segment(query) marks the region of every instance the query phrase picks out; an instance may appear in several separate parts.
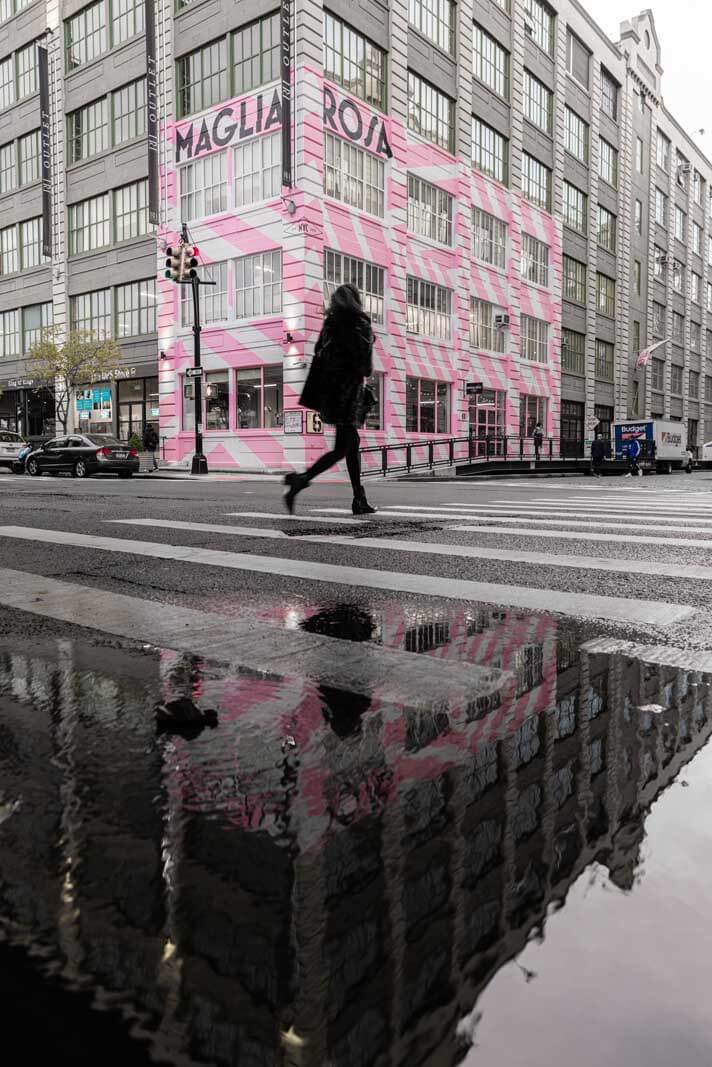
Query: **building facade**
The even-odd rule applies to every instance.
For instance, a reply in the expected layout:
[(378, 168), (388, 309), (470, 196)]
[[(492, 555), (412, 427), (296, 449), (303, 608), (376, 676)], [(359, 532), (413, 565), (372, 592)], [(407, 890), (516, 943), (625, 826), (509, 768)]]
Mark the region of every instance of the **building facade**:
[[(192, 319), (188, 290), (162, 278), (166, 248), (174, 245), (184, 223), (198, 248), (202, 288), (202, 423), (206, 456), (214, 468), (277, 469), (305, 463), (322, 448), (323, 426), (297, 404), (324, 308), (333, 287), (350, 279), (361, 289), (376, 332), (373, 387), (379, 400), (365, 431), (365, 444), (440, 441), (459, 436), (529, 438), (537, 421), (565, 454), (579, 455), (595, 428), (607, 435), (614, 419), (653, 413), (683, 420), (695, 446), (712, 435), (712, 285), (709, 225), (712, 166), (662, 106), (660, 46), (649, 11), (622, 25), (620, 43), (611, 42), (578, 4), (565, 0), (554, 9), (541, 0), (363, 3), (294, 1), (289, 25), (291, 110), (283, 132), (280, 11), (265, 0), (248, 0), (237, 8), (221, 0), (158, 0), (155, 10), (159, 131), (158, 222), (150, 222), (145, 20), (143, 0), (99, 0), (92, 4), (5, 0), (0, 28), (0, 199), (0, 425), (38, 434), (52, 431), (51, 397), (34, 389), (23, 359), (43, 326), (86, 328), (117, 337), (123, 356), (107, 382), (87, 383), (72, 405), (71, 426), (127, 436), (159, 421), (163, 455), (172, 464), (189, 462), (195, 437)], [(39, 130), (37, 79), (26, 67), (38, 42), (49, 49), (52, 131), (52, 259), (42, 259)], [(664, 340), (646, 366), (638, 366), (640, 351)]]

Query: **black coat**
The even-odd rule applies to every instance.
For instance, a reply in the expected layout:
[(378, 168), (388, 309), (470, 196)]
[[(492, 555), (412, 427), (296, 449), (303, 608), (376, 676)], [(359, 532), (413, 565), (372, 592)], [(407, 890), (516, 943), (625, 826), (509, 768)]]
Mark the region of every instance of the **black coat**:
[(357, 318), (335, 320), (327, 315), (315, 347), (315, 355), (322, 359), (323, 369), (321, 380), (321, 401), (319, 412), (324, 422), (336, 425), (342, 424), (359, 425), (363, 422), (363, 405), (364, 379), (372, 374), (373, 335), (369, 317), (365, 314)]
[(146, 451), (154, 451), (160, 443), (158, 434), (156, 432), (154, 428), (145, 428), (143, 435), (143, 446)]

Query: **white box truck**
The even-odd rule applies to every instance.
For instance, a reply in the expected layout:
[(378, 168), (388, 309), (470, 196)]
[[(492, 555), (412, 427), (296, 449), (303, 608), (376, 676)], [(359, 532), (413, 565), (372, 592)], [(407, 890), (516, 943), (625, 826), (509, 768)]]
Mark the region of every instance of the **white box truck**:
[(690, 461), (686, 445), (686, 429), (684, 423), (670, 420), (654, 419), (636, 419), (613, 423), (615, 454), (617, 460), (626, 461), (628, 453), (628, 447), (631, 441), (636, 440), (641, 444), (638, 466), (644, 470), (654, 470), (660, 473), (670, 473), (676, 469), (687, 469)]

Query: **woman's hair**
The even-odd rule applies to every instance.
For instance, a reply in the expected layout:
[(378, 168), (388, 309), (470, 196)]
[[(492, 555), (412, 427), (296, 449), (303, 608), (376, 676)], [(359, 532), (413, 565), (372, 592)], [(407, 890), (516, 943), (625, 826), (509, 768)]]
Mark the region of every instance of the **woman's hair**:
[(349, 282), (337, 287), (332, 295), (327, 313), (329, 317), (340, 318), (344, 316), (359, 316), (363, 314), (361, 295), (357, 287)]

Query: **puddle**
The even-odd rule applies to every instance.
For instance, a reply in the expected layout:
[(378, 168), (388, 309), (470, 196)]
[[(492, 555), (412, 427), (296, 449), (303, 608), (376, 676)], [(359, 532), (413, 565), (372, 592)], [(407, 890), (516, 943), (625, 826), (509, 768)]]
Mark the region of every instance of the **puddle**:
[[(413, 709), (297, 679), (228, 670), (198, 657), (154, 649), (135, 653), (50, 639), (32, 649), (7, 643), (0, 655), (0, 967), (8, 989), (27, 991), (5, 1020), (5, 1037), (30, 1053), (55, 1050), (64, 1026), (84, 1036), (66, 1062), (145, 1063), (335, 1067), (465, 1063), (470, 1067), (564, 1067), (570, 1063), (694, 1067), (712, 1060), (712, 1026), (703, 993), (712, 944), (712, 854), (707, 814), (712, 795), (709, 676), (586, 649), (596, 631), (568, 620), (485, 608), (419, 609), (417, 605), (316, 604), (294, 599), (284, 609), (272, 604), (254, 615), (298, 630), (506, 671), (510, 680), (497, 699), (456, 719), (445, 705)], [(164, 718), (178, 709), (216, 714), (218, 723), (157, 730), (158, 706)], [(28, 1009), (41, 996), (43, 1024)]]

